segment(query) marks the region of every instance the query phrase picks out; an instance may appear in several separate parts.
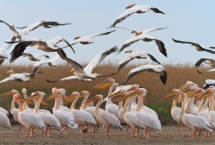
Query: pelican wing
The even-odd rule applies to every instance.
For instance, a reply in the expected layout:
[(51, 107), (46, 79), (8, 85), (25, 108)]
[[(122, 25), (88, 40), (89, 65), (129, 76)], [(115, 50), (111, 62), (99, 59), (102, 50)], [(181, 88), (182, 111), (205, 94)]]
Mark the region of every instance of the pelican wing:
[(10, 28), (11, 28), (11, 25), (10, 25), (4, 21), (0, 20), (0, 22), (1, 22), (5, 24)]
[(196, 45), (197, 45), (200, 50), (201, 51), (205, 51), (212, 54), (215, 54), (215, 51), (209, 50), (204, 48), (197, 43)]
[(126, 117), (129, 121), (131, 123), (135, 125), (136, 126), (141, 127), (139, 128), (144, 128), (142, 124), (139, 123), (139, 121), (137, 121), (135, 116), (134, 111), (129, 111), (131, 112), (127, 112), (125, 116), (126, 116)]
[(207, 89), (208, 88), (211, 86), (215, 86), (215, 80), (211, 79), (207, 79), (204, 84), (203, 87), (203, 89)]
[[(71, 25), (71, 23), (61, 23), (54, 21), (46, 21), (48, 22), (43, 22), (43, 27), (47, 28), (52, 28), (49, 26), (54, 26), (54, 27), (58, 26)], [(47, 27), (47, 26), (48, 26), (49, 27)]]
[(73, 109), (75, 110), (72, 110), (73, 115), (78, 118), (88, 123), (92, 124), (96, 124), (96, 122), (92, 115), (89, 113), (85, 111), (79, 110)]
[(98, 34), (94, 34), (87, 36), (92, 38), (95, 37), (105, 35), (107, 35), (111, 33), (116, 31), (117, 30), (114, 30), (110, 31)]
[(55, 44), (55, 45), (59, 43), (60, 42), (64, 41), (65, 39), (58, 35), (59, 36), (54, 37), (53, 39), (49, 40), (49, 42)]
[(19, 30), (25, 35), (34, 30), (41, 26), (42, 26), (43, 22), (39, 21), (41, 22), (37, 22), (28, 26), (22, 27), (18, 27), (16, 28), (20, 28), (23, 30)]
[(15, 78), (9, 77), (7, 78), (6, 78), (1, 81), (0, 82), (1, 83), (3, 83), (11, 81), (16, 80)]
[(92, 61), (84, 68), (84, 71), (88, 73), (92, 73), (92, 70), (99, 64), (104, 60), (104, 58), (112, 53), (117, 51), (119, 49), (117, 48), (119, 47), (115, 46), (110, 49), (106, 51), (101, 54), (96, 55)]
[(103, 119), (109, 124), (115, 128), (117, 128), (121, 130), (122, 130), (122, 128), (120, 124), (120, 122), (116, 116), (105, 111), (101, 111), (100, 114)]
[(187, 41), (183, 41), (177, 40), (172, 38), (173, 41), (177, 43), (189, 44), (196, 45), (196, 43)]
[[(11, 44), (5, 43), (0, 49), (0, 55), (5, 56), (3, 55), (7, 55), (5, 54), (8, 49), (13, 45)], [(11, 40), (8, 41), (15, 42), (16, 38), (16, 37), (13, 36), (11, 39)]]
[(213, 63), (215, 63), (215, 60), (210, 58), (203, 57), (201, 58), (196, 62), (195, 67), (199, 67), (201, 64), (203, 62), (208, 60), (212, 62)]
[(155, 41), (158, 47), (160, 52), (165, 56), (167, 57), (167, 54), (166, 49), (164, 44), (161, 40), (155, 39)]
[(160, 27), (162, 28), (157, 28), (147, 29), (142, 32), (145, 33), (156, 31), (159, 30), (166, 29), (166, 27)]
[(51, 58), (47, 55), (43, 54), (36, 54), (32, 56), (37, 59), (38, 59), (44, 56), (44, 57), (49, 58)]

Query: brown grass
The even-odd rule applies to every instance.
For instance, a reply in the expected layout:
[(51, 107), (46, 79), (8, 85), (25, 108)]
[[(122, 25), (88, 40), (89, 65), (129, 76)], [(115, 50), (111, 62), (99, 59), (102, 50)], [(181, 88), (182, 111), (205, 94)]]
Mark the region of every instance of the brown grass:
[[(134, 83), (138, 84), (142, 87), (147, 88), (148, 92), (147, 96), (148, 102), (145, 103), (153, 107), (154, 104), (158, 104), (158, 108), (154, 107), (155, 110), (159, 112), (170, 111), (171, 100), (161, 100), (162, 97), (169, 92), (174, 88), (178, 88), (182, 85), (187, 81), (192, 81), (196, 83), (201, 87), (202, 87), (206, 79), (210, 78), (213, 79), (214, 73), (202, 74), (197, 73), (196, 68), (190, 64), (181, 65), (183, 64), (178, 64), (176, 65), (166, 65), (164, 66), (168, 73), (168, 79), (166, 85), (163, 85), (160, 79), (158, 74), (145, 72), (138, 75), (129, 80), (127, 84), (134, 84)], [(12, 82), (0, 84), (1, 90), (0, 88), (0, 93), (8, 91), (14, 88), (20, 92), (24, 86), (28, 91), (29, 96), (32, 91), (44, 91), (47, 95), (51, 94), (52, 87), (63, 88), (67, 89), (67, 95), (69, 95), (74, 91), (78, 91), (87, 90), (91, 93), (91, 97), (97, 94), (103, 94), (106, 98), (108, 89), (98, 90), (93, 89), (93, 86), (107, 79), (108, 78), (97, 78), (91, 82), (83, 82), (78, 80), (74, 80), (54, 83), (50, 83), (46, 82), (46, 79), (54, 80), (62, 78), (70, 75), (69, 72), (72, 66), (64, 65), (60, 65), (56, 67), (48, 67), (50, 66), (40, 68), (39, 71), (43, 71), (43, 73), (35, 76), (30, 82)], [(94, 71), (101, 74), (108, 74), (114, 72), (116, 65), (110, 62), (106, 62), (96, 68)], [(27, 66), (22, 65), (18, 66), (1, 66), (1, 73), (5, 72), (11, 69), (18, 73), (25, 72), (31, 72), (33, 66)], [(136, 66), (134, 65), (129, 65), (122, 69), (117, 76), (113, 77), (117, 82), (122, 83), (130, 70)], [(0, 100), (1, 101), (0, 106), (9, 109), (10, 105), (11, 97), (1, 97)], [(4, 79), (4, 78), (8, 76), (0, 74), (0, 80)], [(169, 113), (163, 116), (169, 117)], [(50, 104), (52, 107), (53, 100)]]

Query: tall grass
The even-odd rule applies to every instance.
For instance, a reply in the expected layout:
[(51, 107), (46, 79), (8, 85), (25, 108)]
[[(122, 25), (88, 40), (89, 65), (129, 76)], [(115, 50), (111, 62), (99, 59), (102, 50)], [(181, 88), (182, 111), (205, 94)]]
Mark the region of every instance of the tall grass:
[[(203, 74), (199, 74), (193, 66), (194, 65), (187, 63), (189, 64), (178, 64), (174, 65), (168, 64), (164, 66), (168, 74), (168, 79), (166, 85), (163, 85), (158, 74), (152, 73), (144, 72), (136, 76), (129, 80), (127, 84), (138, 84), (148, 90), (147, 97), (148, 102), (143, 102), (147, 105), (151, 107), (157, 111), (160, 116), (166, 117), (170, 117), (170, 113), (171, 99), (167, 100), (161, 100), (162, 97), (169, 92), (174, 88), (178, 88), (182, 85), (187, 81), (192, 81), (197, 83), (201, 88), (207, 78), (213, 79), (214, 73)], [(52, 87), (63, 88), (67, 90), (66, 94), (69, 95), (74, 91), (88, 90), (91, 94), (90, 98), (97, 94), (103, 94), (105, 98), (108, 92), (108, 88), (99, 90), (93, 89), (93, 86), (107, 79), (107, 77), (103, 77), (97, 78), (90, 82), (83, 82), (79, 80), (74, 80), (54, 83), (50, 83), (46, 82), (46, 79), (53, 80), (59, 79), (71, 75), (69, 71), (72, 67), (64, 63), (64, 65), (59, 65), (55, 67), (42, 67), (38, 70), (44, 72), (41, 74), (35, 75), (34, 79), (31, 79), (30, 82), (16, 82), (14, 81), (2, 84), (0, 84), (0, 93), (4, 92), (9, 91), (13, 88), (21, 92), (21, 89), (25, 87), (28, 91), (28, 95), (30, 95), (32, 91), (44, 91), (47, 95), (51, 94)], [(32, 72), (32, 65), (21, 65), (19, 66), (1, 66), (0, 79), (1, 80), (8, 76), (2, 73), (12, 69), (17, 73), (26, 72)], [(108, 74), (114, 72), (117, 66), (112, 62), (109, 61), (97, 67), (94, 72), (101, 74)], [(113, 76), (116, 82), (122, 83), (131, 69), (138, 65), (129, 65), (122, 69), (117, 76)], [(0, 97), (0, 106), (9, 109), (10, 107), (11, 97)], [(50, 106), (48, 106), (49, 110), (53, 105), (53, 101), (50, 101)]]

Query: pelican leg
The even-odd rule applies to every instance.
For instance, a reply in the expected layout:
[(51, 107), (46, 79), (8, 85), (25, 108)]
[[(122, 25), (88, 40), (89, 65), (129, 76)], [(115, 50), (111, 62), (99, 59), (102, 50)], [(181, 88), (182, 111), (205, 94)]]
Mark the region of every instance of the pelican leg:
[(210, 137), (212, 137), (212, 132), (210, 132)]
[(33, 128), (32, 132), (33, 130), (33, 133), (36, 133), (36, 128)]
[(27, 138), (29, 134), (29, 129), (30, 129), (32, 128), (27, 128), (27, 131), (25, 137)]
[(97, 132), (98, 130), (98, 122), (95, 126), (94, 124), (94, 132)]
[(192, 139), (196, 138), (196, 132), (198, 131), (194, 130), (193, 132)]
[(23, 125), (21, 123), (19, 126), (19, 131), (22, 131), (23, 129)]
[(104, 135), (109, 136), (110, 127), (108, 126), (106, 129), (106, 134)]
[(208, 137), (208, 131), (206, 131), (206, 133), (205, 137)]
[[(130, 127), (127, 123), (126, 131), (129, 132), (129, 127)], [(131, 130), (132, 132), (132, 129)]]
[(68, 132), (68, 127), (64, 127), (66, 128), (64, 134), (67, 134)]
[(130, 136), (134, 137), (135, 135), (134, 136), (135, 132), (135, 127), (130, 128), (132, 129), (131, 134)]
[(32, 136), (32, 130), (33, 129), (29, 128), (29, 131), (28, 134), (29, 132), (28, 136)]
[(149, 137), (150, 129), (149, 130), (148, 128), (146, 137)]
[(45, 131), (45, 135), (44, 133), (45, 136), (49, 136), (49, 129), (50, 127), (48, 125)]
[(138, 137), (139, 135), (139, 128), (136, 128), (136, 135), (134, 136)]

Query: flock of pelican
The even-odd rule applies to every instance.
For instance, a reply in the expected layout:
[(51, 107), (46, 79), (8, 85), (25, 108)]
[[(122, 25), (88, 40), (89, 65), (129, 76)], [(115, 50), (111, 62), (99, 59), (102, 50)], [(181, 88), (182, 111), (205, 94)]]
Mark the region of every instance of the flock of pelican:
[[(47, 41), (42, 39), (28, 36), (28, 33), (35, 30), (40, 27), (49, 28), (60, 26), (70, 25), (72, 23), (61, 23), (54, 21), (40, 21), (25, 27), (16, 27), (2, 20), (0, 22), (9, 27), (13, 35), (0, 49), (0, 65), (7, 59), (6, 52), (13, 44), (16, 44), (10, 55), (10, 63), (14, 63), (19, 57), (28, 57), (29, 61), (35, 61), (32, 72), (15, 73), (13, 69), (4, 73), (10, 76), (0, 81), (0, 84), (12, 81), (20, 81), (27, 82), (33, 79), (34, 75), (40, 75), (39, 68), (44, 65), (55, 66), (59, 64), (57, 62), (60, 58), (72, 66), (69, 72), (73, 75), (55, 80), (46, 79), (50, 83), (57, 83), (55, 82), (77, 79), (87, 82), (92, 81), (98, 77), (105, 77), (118, 74), (122, 68), (135, 59), (143, 59), (150, 58), (155, 64), (144, 64), (130, 70), (124, 81), (120, 83), (116, 83), (114, 79), (109, 78), (93, 87), (95, 89), (101, 89), (109, 87), (109, 91), (106, 98), (102, 94), (98, 94), (94, 97), (89, 99), (90, 92), (84, 90), (80, 92), (72, 91), (70, 97), (66, 96), (66, 90), (62, 88), (52, 88), (52, 94), (44, 99), (45, 93), (40, 91), (32, 92), (28, 98), (26, 88), (22, 88), (22, 96), (15, 88), (8, 92), (1, 94), (1, 96), (13, 96), (10, 111), (0, 107), (0, 127), (12, 128), (8, 117), (12, 118), (21, 125), (19, 129), (27, 128), (26, 137), (31, 136), (39, 129), (44, 136), (49, 136), (52, 129), (59, 130), (60, 133), (68, 133), (69, 128), (74, 129), (80, 127), (80, 133), (84, 133), (92, 131), (97, 133), (98, 127), (102, 126), (106, 128), (105, 136), (109, 136), (111, 128), (122, 130), (121, 124), (127, 124), (127, 131), (132, 136), (138, 136), (140, 128), (144, 130), (144, 137), (148, 137), (153, 130), (160, 132), (162, 130), (160, 121), (156, 112), (143, 104), (147, 94), (147, 89), (141, 87), (137, 84), (130, 85), (126, 85), (129, 80), (136, 75), (145, 71), (158, 73), (163, 84), (167, 83), (167, 72), (164, 67), (153, 55), (143, 51), (126, 50), (127, 56), (118, 62), (117, 68), (113, 73), (107, 74), (103, 74), (93, 73), (93, 69), (99, 65), (105, 58), (114, 53), (118, 52), (118, 54), (131, 45), (141, 40), (145, 42), (149, 42), (154, 41), (162, 54), (167, 58), (167, 51), (163, 42), (158, 38), (148, 34), (149, 32), (166, 29), (164, 27), (147, 29), (145, 30), (139, 30), (116, 26), (134, 13), (140, 14), (151, 10), (156, 13), (166, 14), (153, 6), (132, 4), (126, 7), (126, 11), (119, 15), (110, 27), (130, 31), (134, 36), (124, 42), (118, 51), (117, 45), (108, 49), (102, 53), (97, 55), (84, 67), (77, 62), (68, 57), (64, 50), (65, 48), (70, 47), (75, 54), (74, 45), (78, 43), (85, 45), (93, 43), (94, 37), (108, 35), (113, 33), (117, 30), (108, 31), (96, 34), (92, 34), (87, 36), (78, 36), (70, 43), (65, 39), (58, 35)], [(173, 89), (170, 93), (163, 97), (163, 100), (174, 95), (171, 110), (171, 114), (173, 118), (178, 124), (178, 130), (182, 130), (182, 126), (185, 125), (192, 130), (192, 138), (195, 138), (198, 131), (200, 135), (205, 132), (205, 136), (212, 136), (212, 130), (215, 129), (215, 105), (214, 101), (215, 89), (215, 80), (206, 80), (203, 88), (199, 88), (198, 85), (190, 81), (178, 89)], [(214, 54), (214, 46), (209, 46), (203, 47), (197, 43), (178, 40), (171, 38), (175, 43), (190, 44), (195, 47), (197, 51), (204, 51)], [(35, 47), (44, 52), (57, 54), (52, 58), (45, 54), (32, 54), (23, 52), (30, 47)], [(207, 57), (203, 57), (197, 61), (195, 66), (198, 67), (203, 63), (210, 64), (213, 68), (215, 65), (215, 60)], [(47, 101), (55, 98), (55, 102), (51, 112), (40, 108), (40, 105), (48, 105)], [(79, 108), (75, 108), (76, 103), (80, 98), (84, 98)], [(62, 41), (66, 44), (63, 48), (57, 45)], [(199, 73), (214, 72), (214, 68), (205, 72), (198, 71)], [(27, 104), (34, 104), (34, 108), (30, 108)], [(182, 103), (181, 107), (177, 107), (177, 103)], [(71, 102), (71, 107), (64, 106)], [(14, 107), (16, 103), (19, 108)], [(105, 109), (101, 108), (105, 105)], [(93, 104), (97, 101), (96, 105)]]
[[(103, 126), (107, 129), (105, 135), (109, 136), (111, 127), (121, 131), (122, 129), (121, 123), (127, 124), (127, 131), (130, 132), (131, 136), (138, 136), (140, 128), (144, 130), (144, 137), (149, 137), (149, 135), (152, 130), (161, 131), (161, 124), (155, 111), (143, 104), (143, 101), (146, 100), (147, 90), (136, 84), (132, 85), (120, 85), (113, 80), (115, 79), (109, 78), (105, 81), (100, 83), (93, 87), (95, 89), (101, 89), (109, 87), (108, 95), (104, 98), (102, 94), (95, 95), (95, 97), (88, 99), (91, 93), (85, 90), (79, 92), (75, 91), (71, 93), (70, 97), (66, 97), (66, 90), (62, 88), (52, 88), (52, 94), (44, 99), (45, 93), (40, 91), (32, 92), (30, 97), (27, 96), (27, 91), (24, 87), (22, 90), (22, 97), (17, 90), (13, 89), (0, 95), (1, 96), (13, 96), (11, 104), (10, 112), (0, 107), (0, 123), (2, 127), (11, 128), (11, 125), (8, 117), (12, 118), (20, 124), (19, 130), (27, 129), (26, 137), (30, 136), (39, 129), (42, 135), (49, 136), (52, 129), (59, 130), (59, 133), (63, 133), (67, 134), (69, 128), (76, 129), (80, 124), (80, 133), (84, 133), (89, 132), (94, 126), (93, 132), (97, 132), (99, 126)], [(48, 105), (47, 101), (55, 98), (55, 102), (51, 112), (40, 108), (40, 105)], [(83, 98), (80, 108), (75, 108), (76, 102), (81, 98)], [(27, 104), (34, 104), (34, 108), (30, 108)], [(64, 105), (72, 102), (70, 108)], [(18, 108), (15, 107), (15, 102), (20, 107)], [(105, 110), (99, 108), (105, 105)], [(98, 101), (95, 106), (94, 105), (94, 101)], [(118, 103), (118, 105), (113, 103), (113, 102)]]

